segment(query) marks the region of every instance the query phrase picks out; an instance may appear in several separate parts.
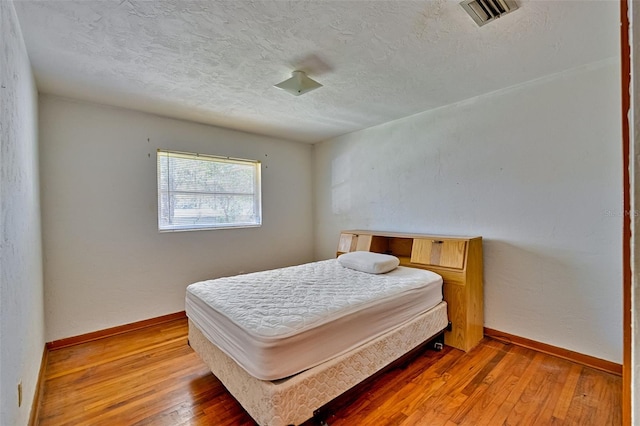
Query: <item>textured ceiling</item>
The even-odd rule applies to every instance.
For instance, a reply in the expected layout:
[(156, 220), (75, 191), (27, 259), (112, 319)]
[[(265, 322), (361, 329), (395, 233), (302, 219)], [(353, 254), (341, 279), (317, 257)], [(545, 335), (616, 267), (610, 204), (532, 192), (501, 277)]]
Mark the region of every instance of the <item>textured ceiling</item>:
[[(133, 0), (21, 1), (14, 2), (40, 91), (65, 96), (305, 142), (314, 142), (403, 117), (591, 62), (618, 56), (618, 1), (518, 1), (520, 9), (480, 29), (455, 1), (335, 1), (313, 0), (229, 1)], [(272, 86), (289, 77), (293, 69), (301, 69), (325, 86), (297, 98)]]

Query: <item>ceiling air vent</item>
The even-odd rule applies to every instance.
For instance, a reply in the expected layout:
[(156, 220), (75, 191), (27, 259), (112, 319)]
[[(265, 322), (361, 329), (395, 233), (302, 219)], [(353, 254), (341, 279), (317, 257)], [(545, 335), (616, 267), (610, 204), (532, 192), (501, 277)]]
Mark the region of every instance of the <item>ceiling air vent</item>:
[(518, 8), (517, 4), (512, 0), (463, 0), (460, 4), (478, 25), (482, 26), (504, 15), (509, 13)]

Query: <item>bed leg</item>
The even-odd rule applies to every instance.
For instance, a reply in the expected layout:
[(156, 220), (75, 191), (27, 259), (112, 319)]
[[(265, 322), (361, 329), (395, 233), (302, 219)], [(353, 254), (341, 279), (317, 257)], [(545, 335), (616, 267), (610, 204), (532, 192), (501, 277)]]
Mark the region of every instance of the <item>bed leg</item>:
[(436, 351), (440, 351), (443, 349), (444, 345), (444, 333), (441, 333), (433, 340), (432, 345), (432, 349)]

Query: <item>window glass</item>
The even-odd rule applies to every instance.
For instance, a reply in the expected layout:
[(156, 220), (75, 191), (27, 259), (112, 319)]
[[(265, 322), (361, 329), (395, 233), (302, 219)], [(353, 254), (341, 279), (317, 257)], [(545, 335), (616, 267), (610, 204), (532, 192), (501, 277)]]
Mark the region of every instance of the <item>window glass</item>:
[(184, 153), (159, 150), (157, 154), (158, 200), (158, 227), (160, 231), (181, 231), (190, 230), (261, 226), (261, 216), (260, 161), (234, 159), (191, 153)]

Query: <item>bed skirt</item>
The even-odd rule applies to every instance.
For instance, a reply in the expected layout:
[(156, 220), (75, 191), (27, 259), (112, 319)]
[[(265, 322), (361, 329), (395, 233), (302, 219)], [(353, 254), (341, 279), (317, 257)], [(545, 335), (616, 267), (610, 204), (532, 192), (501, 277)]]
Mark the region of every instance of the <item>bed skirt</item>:
[(267, 381), (257, 379), (250, 375), (233, 360), (209, 341), (193, 323), (189, 320), (189, 343), (213, 373), (260, 426), (275, 426), (298, 425), (313, 417), (314, 411), (318, 409), (413, 349), (436, 335), (446, 328), (448, 323), (446, 302), (442, 302), (435, 307), (404, 324), (353, 350), (286, 379)]

